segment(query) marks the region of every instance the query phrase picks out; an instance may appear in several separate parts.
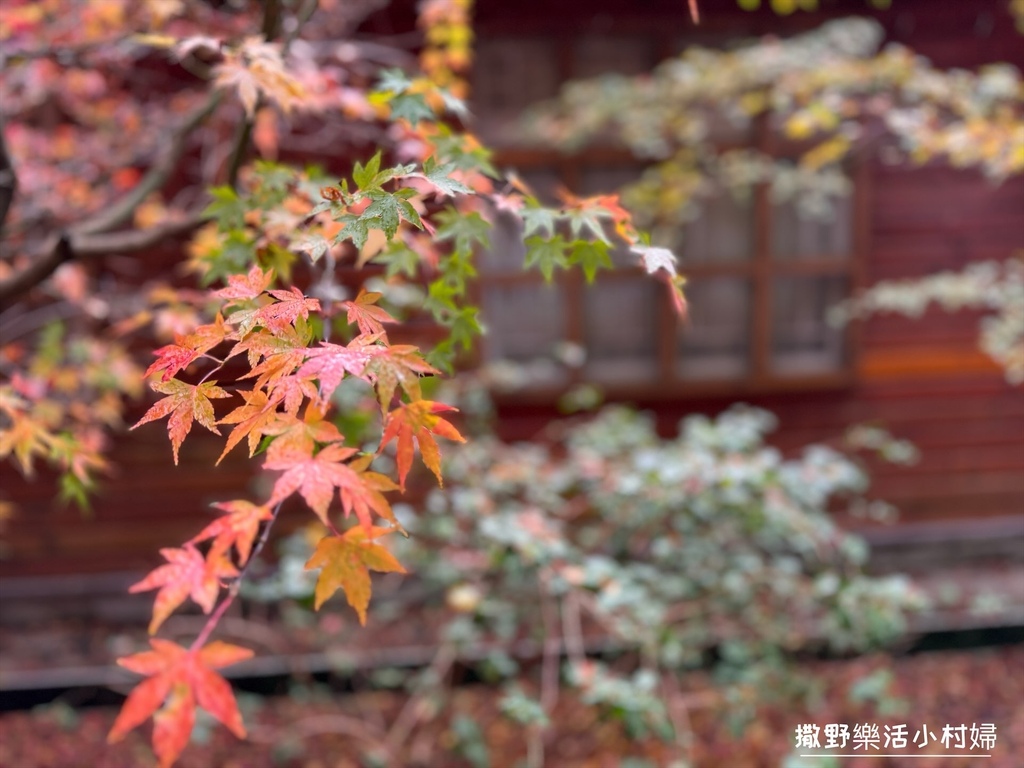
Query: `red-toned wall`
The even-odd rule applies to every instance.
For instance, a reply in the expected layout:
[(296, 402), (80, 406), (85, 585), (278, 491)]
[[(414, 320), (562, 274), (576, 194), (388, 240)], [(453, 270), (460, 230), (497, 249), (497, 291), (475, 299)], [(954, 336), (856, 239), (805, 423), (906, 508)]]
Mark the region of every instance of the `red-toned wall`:
[[(782, 426), (775, 442), (786, 449), (837, 436), (852, 422), (878, 421), (921, 447), (922, 461), (912, 469), (876, 467), (876, 494), (899, 505), (905, 522), (1024, 514), (1024, 388), (1007, 386), (1000, 372), (976, 349), (977, 316), (930, 313), (920, 320), (881, 316), (865, 323), (855, 385), (840, 391), (780, 394), (748, 399), (777, 413)], [(210, 520), (209, 502), (250, 495), (250, 469), (240, 448), (218, 468), (211, 467), (223, 443), (199, 430), (185, 442), (180, 466), (173, 467), (167, 438), (158, 427), (120, 435), (112, 457), (120, 474), (106, 482), (91, 518), (53, 504), (53, 487), (43, 478), (26, 485), (10, 467), (2, 467), (4, 489), (19, 507), (1, 538), (0, 577), (153, 568), (159, 546), (178, 546)], [(908, 169), (877, 166), (871, 172), (871, 237), (866, 276), (869, 282), (959, 268), (975, 259), (1004, 258), (1024, 245), (1024, 178), (994, 186), (975, 173), (936, 168)], [(974, 66), (987, 61), (1021, 59), (1024, 46), (1004, 11), (1005, 2), (926, 2), (899, 0), (890, 14), (880, 15), (894, 39), (910, 43), (943, 66)], [(502, 430), (512, 437), (529, 437), (554, 413), (552, 409), (510, 405), (503, 410)], [(719, 411), (728, 401), (704, 399), (657, 404), (660, 419), (667, 429), (686, 413)], [(733, 17), (747, 32), (818, 23), (820, 17), (799, 14), (784, 23), (769, 13)], [(827, 4), (826, 12), (868, 12), (865, 2)], [(496, 5), (483, 2), (482, 23), (492, 23)], [(584, 12), (602, 13), (615, 4), (591, 2)], [(516, 12), (528, 16), (525, 5)]]

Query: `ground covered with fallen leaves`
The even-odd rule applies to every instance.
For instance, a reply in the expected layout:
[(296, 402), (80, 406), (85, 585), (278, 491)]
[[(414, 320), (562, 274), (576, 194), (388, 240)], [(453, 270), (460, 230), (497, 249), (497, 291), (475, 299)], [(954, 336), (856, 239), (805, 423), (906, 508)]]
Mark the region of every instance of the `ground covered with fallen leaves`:
[[(765, 707), (740, 736), (730, 732), (725, 713), (696, 706), (689, 714), (694, 736), (689, 757), (696, 768), (747, 767), (825, 768), (828, 763), (787, 759), (794, 751), (793, 730), (799, 723), (847, 723), (907, 724), (911, 735), (925, 723), (938, 737), (944, 724), (993, 722), (997, 727), (997, 742), (990, 759), (973, 758), (967, 750), (943, 750), (940, 744), (930, 744), (927, 753), (946, 752), (954, 757), (844, 759), (840, 764), (857, 768), (968, 768), (979, 764), (989, 768), (1018, 768), (1024, 764), (1024, 645), (988, 649), (936, 652), (892, 658), (884, 656), (810, 664), (821, 695), (801, 704)], [(224, 728), (200, 720), (193, 742), (179, 760), (183, 768), (362, 768), (376, 749), (380, 765), (502, 768), (525, 764), (527, 738), (522, 728), (498, 713), (496, 690), (478, 684), (459, 687), (453, 706), (456, 714), (472, 715), (480, 727), (478, 740), (438, 723), (417, 726), (388, 756), (381, 752), (381, 740), (407, 701), (403, 693), (381, 690), (334, 694), (321, 685), (297, 686), (291, 696), (267, 697), (242, 693), (241, 702), (250, 735), (248, 741), (237, 741)], [(155, 764), (150, 748), (148, 724), (112, 747), (104, 742), (117, 710), (103, 707), (76, 709), (70, 698), (28, 711), (0, 715), (0, 766), (15, 768), (149, 768)], [(657, 741), (631, 741), (618, 721), (605, 719), (564, 690), (553, 714), (553, 725), (546, 743), (544, 765), (549, 767), (638, 768), (667, 765), (679, 754)], [(887, 669), (893, 674), (885, 696), (878, 698), (855, 683)], [(905, 754), (922, 751), (912, 745)]]

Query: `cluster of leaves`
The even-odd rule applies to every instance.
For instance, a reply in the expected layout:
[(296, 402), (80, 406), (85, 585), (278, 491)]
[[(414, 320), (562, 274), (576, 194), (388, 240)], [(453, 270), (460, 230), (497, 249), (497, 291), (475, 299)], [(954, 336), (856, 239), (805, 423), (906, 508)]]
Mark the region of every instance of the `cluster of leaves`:
[[(776, 421), (767, 412), (737, 405), (715, 418), (687, 417), (675, 438), (659, 438), (649, 416), (610, 407), (590, 421), (552, 426), (548, 442), (511, 445), (483, 435), (450, 452), (445, 489), (431, 492), (419, 513), (395, 506), (413, 536), (396, 550), (447, 613), (441, 636), (457, 658), (483, 659), (483, 674), (512, 684), (502, 705), (505, 713), (540, 740), (563, 681), (606, 716), (619, 718), (636, 737), (658, 736), (686, 748), (688, 706), (722, 706), (738, 727), (766, 695), (795, 691), (791, 654), (815, 649), (843, 653), (865, 651), (903, 632), (906, 612), (921, 606), (921, 598), (905, 578), (865, 576), (866, 546), (838, 526), (832, 513), (838, 507), (861, 508), (868, 488), (867, 476), (851, 454), (825, 445), (807, 446), (799, 457), (786, 459), (764, 441)], [(898, 461), (912, 459), (912, 449), (873, 427), (851, 433), (850, 449), (871, 449)], [(679, 672), (709, 668), (720, 686), (712, 701), (691, 702), (673, 683)], [(525, 642), (541, 657), (539, 700), (522, 692), (531, 668), (520, 666)]]
[(1008, 382), (1018, 385), (1024, 383), (1024, 260), (1018, 257), (1002, 262), (976, 262), (957, 272), (943, 272), (917, 279), (881, 281), (855, 298), (832, 309), (831, 318), (837, 324), (883, 312), (894, 312), (918, 319), (932, 303), (950, 312), (968, 309), (981, 311), (979, 347), (1002, 367)]
[(32, 351), (19, 339), (4, 347), (5, 364), (13, 366), (23, 361), (28, 363), (0, 385), (0, 459), (13, 459), (25, 477), (33, 477), (36, 460), (44, 461), (57, 472), (61, 498), (87, 509), (90, 495), (96, 488), (97, 475), (107, 471), (109, 465), (103, 455), (107, 445), (106, 430), (121, 426), (125, 396), (136, 397), (141, 394), (141, 369), (116, 339), (97, 337), (68, 338), (62, 323), (55, 322), (44, 327)]
[[(54, 1), (36, 6), (19, 3), (2, 28), (14, 66), (14, 132), (66, 132), (66, 158), (42, 157), (43, 170), (21, 156), (28, 145), (3, 143), (4, 172), (18, 177), (8, 249), (0, 266), (0, 292), (19, 300), (6, 312), (23, 327), (26, 346), (5, 343), (0, 446), (28, 474), (36, 457), (60, 467), (68, 494), (83, 501), (102, 462), (99, 427), (116, 428), (124, 395), (135, 395), (140, 376), (119, 344), (87, 341), (105, 328), (113, 338), (148, 330), (167, 341), (145, 373), (160, 398), (135, 426), (166, 418), (174, 462), (195, 423), (218, 435), (228, 425), (222, 457), (243, 441), (273, 479), (265, 498), (227, 500), (216, 505), (224, 514), (181, 546), (162, 550), (165, 561), (131, 590), (157, 590), (150, 634), (189, 598), (210, 617), (188, 648), (154, 637), (153, 650), (120, 660), (124, 666), (149, 677), (131, 695), (109, 738), (116, 740), (154, 714), (154, 746), (162, 765), (171, 765), (189, 738), (197, 703), (239, 735), (244, 732), (230, 689), (212, 670), (242, 660), (249, 651), (209, 640), (283, 508), (298, 496), (328, 530), (306, 565), (319, 571), (317, 607), (341, 588), (363, 623), (370, 598), (370, 571), (401, 572), (405, 569), (380, 541), (399, 526), (385, 494), (404, 489), (417, 449), (425, 465), (441, 480), (439, 437), (462, 441), (445, 405), (425, 398), (419, 378), (440, 374), (481, 330), (468, 296), (475, 252), (486, 245), (490, 222), (500, 209), (520, 218), (533, 243), (526, 262), (546, 272), (579, 264), (589, 277), (606, 265), (612, 236), (634, 246), (640, 263), (662, 276), (684, 306), (671, 253), (646, 247), (614, 195), (584, 200), (569, 197), (561, 208), (544, 208), (527, 189), (502, 183), (477, 140), (441, 119), (467, 114), (456, 94), (468, 60), (468, 3), (432, 1), (421, 9), (427, 42), (422, 76), (380, 67), (337, 45), (317, 49), (315, 41), (343, 39), (372, 8), (341, 10), (333, 5), (266, 3), (261, 18), (175, 3), (111, 4), (102, 14), (95, 4)], [(314, 110), (339, 135), (369, 131), (379, 149), (336, 184), (316, 169), (304, 172), (271, 162), (244, 164), (250, 139), (266, 158), (311, 134), (301, 115)], [(143, 251), (198, 228), (188, 264), (207, 292), (114, 278), (102, 308), (86, 301), (99, 278), (83, 261)], [(449, 332), (429, 353), (389, 340), (391, 294), (425, 290), (419, 307)], [(186, 68), (207, 84), (136, 99), (123, 75), (132, 59), (147, 58)], [(71, 87), (73, 102), (56, 126), (40, 116), (40, 105), (66, 97), (44, 70), (56, 61), (88, 81), (90, 92)], [(122, 108), (142, 110), (129, 124), (175, 124), (152, 157), (117, 127)], [(105, 190), (51, 217), (48, 211), (84, 162), (92, 164), (83, 178)], [(360, 404), (357, 422), (375, 434), (346, 435), (339, 427), (354, 416), (338, 408), (348, 381), (363, 385), (377, 405)], [(215, 163), (181, 163), (202, 136), (235, 136)], [(58, 326), (39, 334), (39, 320), (81, 315), (95, 322)], [(356, 291), (368, 270), (380, 276), (381, 291)], [(184, 186), (181, 206), (163, 197), (171, 179)], [(333, 515), (334, 507), (357, 522), (346, 529)], [(233, 400), (234, 408), (218, 414), (218, 402)], [(388, 448), (396, 456), (374, 464)]]
[[(537, 108), (532, 128), (537, 139), (570, 148), (609, 140), (624, 144), (636, 155), (653, 163), (625, 198), (659, 242), (678, 242), (680, 225), (699, 214), (702, 201), (723, 191), (744, 196), (754, 184), (768, 184), (776, 200), (796, 199), (807, 216), (828, 214), (830, 200), (848, 191), (844, 163), (866, 145), (876, 146), (882, 134), (893, 139), (885, 153), (917, 163), (943, 158), (955, 167), (977, 167), (997, 181), (1024, 170), (1024, 91), (1019, 70), (1008, 64), (989, 65), (975, 74), (964, 70), (941, 71), (906, 47), (891, 43), (879, 51), (884, 32), (878, 24), (861, 18), (832, 21), (813, 31), (786, 40), (766, 39), (727, 51), (693, 47), (641, 78), (612, 75), (568, 84), (557, 101)], [(769, 127), (777, 149), (771, 154), (752, 149), (721, 149), (733, 136), (749, 134), (757, 126)]]

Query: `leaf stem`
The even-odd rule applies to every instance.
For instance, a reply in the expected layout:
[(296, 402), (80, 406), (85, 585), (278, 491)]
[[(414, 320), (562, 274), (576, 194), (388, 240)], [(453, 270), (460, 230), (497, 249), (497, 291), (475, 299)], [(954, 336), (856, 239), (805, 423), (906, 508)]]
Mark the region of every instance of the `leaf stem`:
[(277, 519), (283, 502), (279, 502), (275, 507), (248, 559), (231, 584), (227, 593), (207, 620), (202, 630), (190, 646), (190, 650), (195, 651), (204, 646), (209, 637), (237, 596), (240, 590), (241, 584), (248, 570), (268, 541), (270, 532)]

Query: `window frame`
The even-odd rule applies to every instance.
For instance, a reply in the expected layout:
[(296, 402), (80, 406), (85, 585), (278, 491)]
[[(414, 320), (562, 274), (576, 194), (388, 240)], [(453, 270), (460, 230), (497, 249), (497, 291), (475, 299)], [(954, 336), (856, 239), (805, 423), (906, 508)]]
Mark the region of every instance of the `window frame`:
[[(751, 299), (746, 373), (739, 377), (689, 379), (679, 375), (676, 367), (682, 353), (679, 349), (678, 320), (666, 291), (657, 291), (657, 377), (650, 381), (618, 382), (603, 381), (587, 375), (586, 366), (565, 367), (565, 378), (557, 384), (536, 384), (495, 395), (520, 401), (549, 401), (582, 384), (597, 385), (608, 398), (619, 399), (661, 400), (684, 396), (737, 395), (847, 388), (853, 384), (860, 354), (860, 335), (857, 324), (848, 324), (842, 331), (842, 360), (834, 370), (812, 373), (780, 373), (772, 366), (774, 281), (783, 277), (839, 277), (846, 280), (848, 295), (864, 287), (864, 267), (869, 246), (869, 174), (866, 162), (855, 156), (844, 163), (844, 169), (851, 181), (850, 249), (847, 257), (838, 259), (835, 255), (788, 259), (774, 258), (774, 218), (769, 186), (763, 182), (752, 189), (752, 252), (748, 260), (713, 263), (687, 263), (682, 253), (680, 272), (692, 283), (715, 277), (738, 277), (750, 280)], [(553, 171), (565, 188), (577, 191), (586, 168), (642, 168), (644, 163), (623, 147), (593, 146), (569, 154), (548, 149), (498, 145), (492, 158), (498, 167), (526, 172)], [(553, 281), (564, 291), (564, 341), (586, 347), (584, 292), (588, 288), (579, 270), (556, 273)], [(752, 127), (753, 142), (724, 142), (719, 149), (754, 148), (772, 157), (796, 157), (804, 146), (782, 139), (764, 117)], [(484, 289), (493, 286), (535, 284), (541, 291), (545, 284), (540, 274), (489, 274), (481, 268), (472, 290), (486, 326), (488, 310), (483, 299)], [(559, 83), (565, 82), (571, 59), (570, 42), (563, 36), (555, 40), (559, 70)], [(640, 276), (644, 272), (640, 266), (602, 271), (597, 279), (613, 280)], [(488, 338), (484, 336), (471, 362), (477, 365), (490, 360)], [(624, 30), (624, 38), (637, 34), (640, 30), (632, 26)], [(671, 47), (660, 37), (662, 53)]]

